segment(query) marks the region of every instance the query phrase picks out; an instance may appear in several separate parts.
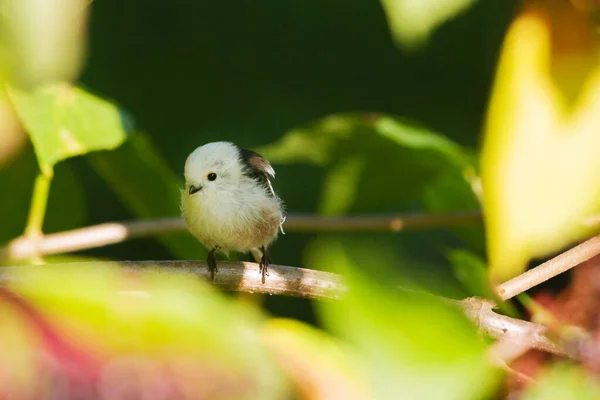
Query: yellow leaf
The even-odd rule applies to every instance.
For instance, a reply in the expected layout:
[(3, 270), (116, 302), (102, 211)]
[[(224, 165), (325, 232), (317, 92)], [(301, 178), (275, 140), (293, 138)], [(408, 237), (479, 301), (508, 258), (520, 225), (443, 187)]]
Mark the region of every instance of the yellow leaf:
[(597, 177), (600, 167), (600, 67), (593, 23), (590, 15), (576, 10), (567, 1), (550, 0), (529, 2), (510, 27), (504, 43), (488, 112), (482, 160), (482, 179), (491, 279), (496, 283), (520, 274), (532, 258), (548, 254), (591, 233), (592, 227), (584, 223), (584, 219), (600, 209), (600, 183)]

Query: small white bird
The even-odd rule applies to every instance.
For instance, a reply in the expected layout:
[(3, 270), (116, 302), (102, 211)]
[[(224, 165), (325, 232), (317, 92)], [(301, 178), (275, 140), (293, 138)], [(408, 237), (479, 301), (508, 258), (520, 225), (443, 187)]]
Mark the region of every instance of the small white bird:
[(225, 142), (212, 142), (199, 147), (190, 154), (185, 163), (185, 174), (186, 188), (182, 192), (181, 208), (184, 219), (189, 230), (209, 251), (207, 261), (213, 279), (217, 269), (215, 253), (220, 252), (227, 256), (230, 250), (245, 253), (255, 249), (261, 249), (260, 272), (264, 284), (270, 262), (267, 250), (268, 246), (276, 239), (280, 229), (283, 234), (282, 224), (285, 220), (282, 203), (274, 191), (270, 181), (275, 176), (275, 172), (269, 162), (256, 152), (240, 148), (233, 143)]

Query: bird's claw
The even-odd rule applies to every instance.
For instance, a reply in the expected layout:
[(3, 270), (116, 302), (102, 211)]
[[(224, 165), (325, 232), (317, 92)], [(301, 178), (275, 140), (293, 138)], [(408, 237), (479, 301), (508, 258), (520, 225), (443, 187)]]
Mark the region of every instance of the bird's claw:
[(215, 255), (216, 248), (210, 251), (208, 255), (206, 260), (211, 276), (211, 281), (214, 281), (215, 275), (218, 271), (216, 262)]
[(265, 284), (266, 280), (266, 276), (269, 276), (268, 266), (271, 264), (271, 260), (265, 248), (264, 247), (260, 250), (262, 250), (262, 256), (259, 265), (259, 272), (261, 275), (261, 280), (262, 284)]

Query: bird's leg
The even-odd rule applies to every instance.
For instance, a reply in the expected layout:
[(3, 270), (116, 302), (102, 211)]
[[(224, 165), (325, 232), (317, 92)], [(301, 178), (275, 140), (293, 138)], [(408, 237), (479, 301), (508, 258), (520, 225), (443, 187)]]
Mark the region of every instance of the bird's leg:
[(265, 281), (265, 276), (269, 276), (268, 267), (271, 262), (271, 260), (268, 254), (265, 246), (261, 246), (262, 255), (259, 266), (260, 267), (259, 271), (262, 275), (262, 280), (261, 280), (264, 285)]
[(215, 281), (214, 280), (215, 275), (218, 271), (215, 257), (215, 253), (217, 249), (217, 247), (215, 247), (209, 252), (206, 260), (209, 270), (211, 274), (211, 280)]

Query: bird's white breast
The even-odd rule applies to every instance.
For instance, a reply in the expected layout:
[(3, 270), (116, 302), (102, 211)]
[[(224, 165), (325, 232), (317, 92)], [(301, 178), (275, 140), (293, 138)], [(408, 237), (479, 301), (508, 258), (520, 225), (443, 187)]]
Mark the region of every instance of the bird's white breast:
[(221, 186), (218, 191), (201, 191), (191, 196), (186, 193), (182, 193), (182, 206), (184, 218), (190, 231), (208, 250), (218, 246), (224, 251), (231, 250), (245, 252), (257, 247), (269, 245), (277, 236), (282, 214), (280, 203), (278, 199), (268, 195), (265, 190), (252, 181), (248, 180), (235, 185)]

